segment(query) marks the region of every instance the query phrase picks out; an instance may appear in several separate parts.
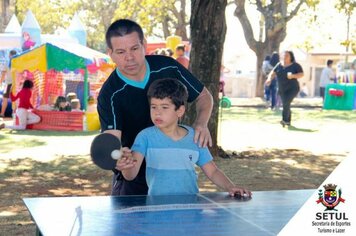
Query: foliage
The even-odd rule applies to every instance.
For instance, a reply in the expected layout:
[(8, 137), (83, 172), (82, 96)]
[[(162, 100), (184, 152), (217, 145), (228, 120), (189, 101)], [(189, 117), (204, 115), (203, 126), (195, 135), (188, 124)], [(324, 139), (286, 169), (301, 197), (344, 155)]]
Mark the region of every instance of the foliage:
[(31, 10), (35, 16), (41, 27), (42, 33), (47, 34), (57, 33), (66, 29), (69, 25), (73, 15), (77, 12), (87, 31), (87, 42), (89, 47), (102, 51), (106, 50), (105, 37), (105, 33), (107, 28), (114, 19), (123, 18), (128, 18), (137, 21), (143, 28), (147, 36), (155, 36), (163, 39), (174, 33), (180, 35), (183, 39), (187, 40), (186, 26), (190, 23), (186, 13), (186, 0), (168, 0), (164, 1), (158, 0), (80, 0), (73, 1), (69, 0), (53, 0), (49, 1), (43, 0), (17, 0), (15, 13), (20, 21), (23, 21), (27, 11)]
[(347, 49), (347, 51), (350, 45), (353, 52), (354, 53), (356, 53), (356, 35), (352, 35), (350, 36), (354, 38), (350, 40), (349, 35), (350, 19), (352, 15), (356, 8), (356, 1), (354, 0), (338, 0), (335, 5), (336, 9), (338, 9), (339, 12), (342, 12), (348, 17), (347, 22), (347, 29), (348, 33), (347, 38), (345, 41), (341, 42), (341, 45), (345, 46)]
[[(115, 13), (115, 18), (127, 18), (132, 19), (139, 23), (143, 28), (147, 36), (155, 36), (161, 38), (165, 38), (175, 32), (178, 28), (185, 27), (188, 25), (189, 20), (186, 16), (185, 10), (185, 6), (186, 0), (168, 0), (164, 1), (158, 0), (121, 0), (118, 8)], [(179, 35), (184, 38), (186, 35)], [(180, 19), (182, 15), (184, 19)]]
[(63, 0), (53, 0), (49, 1), (43, 0), (16, 0), (15, 13), (18, 18), (20, 22), (23, 22), (27, 11), (30, 10), (32, 11), (40, 25), (43, 34), (48, 34), (53, 33), (57, 30), (68, 27), (71, 19), (77, 10), (79, 6), (79, 1)]

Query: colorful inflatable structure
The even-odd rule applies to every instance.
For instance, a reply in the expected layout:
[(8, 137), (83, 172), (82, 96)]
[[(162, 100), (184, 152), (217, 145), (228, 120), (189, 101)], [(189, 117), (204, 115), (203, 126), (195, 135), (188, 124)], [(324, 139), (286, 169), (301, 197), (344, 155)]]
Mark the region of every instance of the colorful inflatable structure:
[(71, 93), (75, 93), (80, 101), (82, 110), (87, 111), (87, 100), (90, 94), (95, 100), (102, 84), (113, 70), (115, 66), (107, 55), (83, 46), (61, 43), (54, 44), (46, 43), (23, 53), (17, 56), (12, 59), (11, 67), (14, 89), (19, 90), (22, 86), (24, 79), (32, 79), (35, 85), (32, 97), (32, 104), (38, 109), (37, 113), (42, 117), (42, 121), (31, 128), (36, 129), (69, 130), (88, 130), (99, 129), (99, 127), (91, 125), (94, 122), (99, 123), (97, 114), (84, 114), (74, 114), (78, 112), (62, 112), (54, 114), (53, 111), (44, 111), (39, 109), (44, 107), (53, 105), (55, 100), (58, 96), (65, 96)]

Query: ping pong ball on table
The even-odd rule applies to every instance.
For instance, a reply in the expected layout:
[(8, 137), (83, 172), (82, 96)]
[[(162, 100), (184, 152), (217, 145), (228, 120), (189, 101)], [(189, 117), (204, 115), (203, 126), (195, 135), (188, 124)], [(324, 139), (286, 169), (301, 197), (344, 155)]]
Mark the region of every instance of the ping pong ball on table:
[(122, 156), (122, 154), (121, 150), (113, 150), (111, 153), (111, 155), (112, 159), (117, 160)]

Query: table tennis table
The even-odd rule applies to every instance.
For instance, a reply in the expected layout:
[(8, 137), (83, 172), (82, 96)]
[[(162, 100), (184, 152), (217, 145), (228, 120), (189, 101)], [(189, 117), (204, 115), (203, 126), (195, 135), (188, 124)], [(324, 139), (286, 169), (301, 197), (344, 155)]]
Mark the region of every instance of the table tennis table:
[(242, 199), (231, 197), (226, 193), (208, 193), (193, 195), (149, 196), (106, 196), (84, 197), (51, 197), (23, 198), (24, 202), (37, 226), (39, 235), (103, 235), (107, 236), (114, 235), (163, 235), (167, 236), (184, 235), (277, 235), (315, 190), (289, 190), (285, 191), (254, 191), (252, 199)]

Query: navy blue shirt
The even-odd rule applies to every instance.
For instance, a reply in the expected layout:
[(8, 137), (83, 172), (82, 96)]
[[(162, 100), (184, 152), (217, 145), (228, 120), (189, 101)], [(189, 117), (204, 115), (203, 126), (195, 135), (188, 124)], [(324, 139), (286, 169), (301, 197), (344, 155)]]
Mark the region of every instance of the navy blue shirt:
[[(121, 141), (123, 146), (131, 148), (138, 133), (142, 130), (153, 125), (150, 116), (150, 110), (147, 95), (148, 88), (153, 81), (164, 78), (175, 78), (182, 82), (187, 87), (188, 93), (188, 102), (194, 101), (203, 90), (204, 85), (184, 67), (172, 58), (158, 55), (146, 55), (146, 66), (147, 70), (144, 80), (140, 82), (130, 80), (123, 75), (116, 68), (105, 82), (99, 93), (97, 107), (101, 125), (101, 131), (110, 130), (118, 130), (122, 131)], [(124, 181), (120, 194), (125, 195), (147, 195), (147, 187), (145, 177), (145, 163), (143, 163), (137, 177), (131, 181), (122, 180)]]
[(287, 76), (288, 73), (296, 74), (298, 73), (302, 73), (303, 71), (302, 67), (297, 63), (295, 62), (285, 67), (281, 65), (277, 66), (277, 67), (275, 70), (276, 76), (277, 74), (278, 86), (279, 90), (283, 90), (287, 89), (291, 87), (299, 87), (299, 84), (297, 80), (295, 79), (288, 79)]

